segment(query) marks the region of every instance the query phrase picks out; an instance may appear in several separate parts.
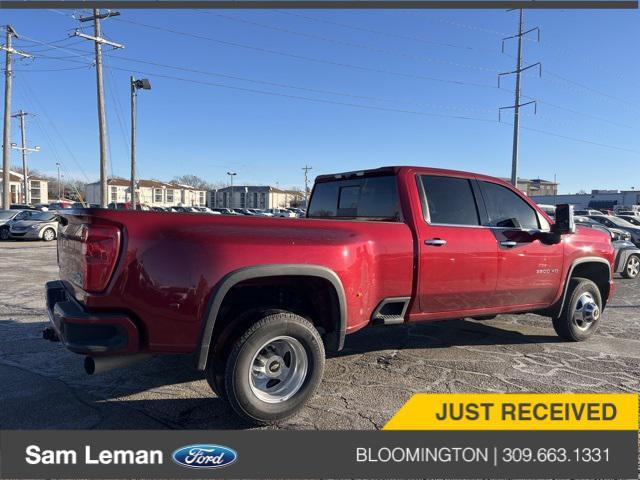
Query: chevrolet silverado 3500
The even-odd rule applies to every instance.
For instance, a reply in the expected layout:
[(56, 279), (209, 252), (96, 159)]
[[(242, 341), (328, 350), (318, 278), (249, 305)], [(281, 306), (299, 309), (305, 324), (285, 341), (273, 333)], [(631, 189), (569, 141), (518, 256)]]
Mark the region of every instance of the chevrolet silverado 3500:
[(47, 339), (61, 340), (70, 351), (85, 355), (85, 369), (92, 374), (157, 354), (195, 354), (198, 369), (204, 370), (211, 389), (245, 419), (260, 424), (276, 422), (293, 414), (307, 402), (322, 380), (326, 351), (341, 350), (347, 335), (374, 323), (382, 325), (471, 317), (481, 320), (505, 313), (534, 313), (549, 317), (558, 335), (568, 341), (583, 341), (595, 332), (614, 287), (612, 277), (613, 248), (608, 236), (595, 230), (573, 226), (571, 208), (559, 205), (554, 222), (527, 197), (503, 181), (483, 175), (422, 167), (390, 167), (317, 177), (305, 219), (84, 209), (64, 212), (59, 232), (58, 253), (60, 280), (46, 284), (47, 305), (52, 326), (44, 332)]

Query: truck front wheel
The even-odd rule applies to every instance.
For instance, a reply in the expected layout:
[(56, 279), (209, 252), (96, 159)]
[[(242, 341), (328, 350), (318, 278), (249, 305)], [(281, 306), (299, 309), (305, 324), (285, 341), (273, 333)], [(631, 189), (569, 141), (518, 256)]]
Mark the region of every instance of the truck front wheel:
[(571, 278), (564, 306), (559, 316), (553, 318), (553, 325), (556, 332), (563, 339), (569, 341), (581, 341), (590, 337), (597, 329), (599, 325), (602, 312), (602, 301), (599, 289), (595, 283), (590, 280), (582, 278)]
[(322, 340), (318, 332), (311, 322), (293, 313), (282, 311), (265, 312), (258, 321), (247, 328), (237, 337), (227, 360), (225, 371), (225, 388), (227, 399), (235, 411), (246, 420), (258, 424), (268, 424), (277, 422), (296, 414), (312, 396), (321, 382), (324, 368), (325, 354)]

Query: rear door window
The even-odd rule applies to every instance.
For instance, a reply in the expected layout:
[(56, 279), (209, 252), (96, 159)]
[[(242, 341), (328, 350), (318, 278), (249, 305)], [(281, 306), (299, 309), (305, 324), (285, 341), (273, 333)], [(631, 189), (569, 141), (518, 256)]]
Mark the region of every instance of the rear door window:
[(394, 175), (379, 176), (321, 182), (315, 185), (309, 208), (309, 217), (361, 218), (387, 220), (401, 220), (401, 212), (396, 179)]
[(528, 230), (540, 228), (537, 212), (528, 203), (515, 193), (505, 186), (489, 182), (481, 181), (479, 183), (486, 206), (488, 218), (488, 226), (494, 227), (523, 229)]
[(427, 216), (429, 222), (433, 224), (464, 225), (476, 226), (480, 225), (478, 210), (475, 199), (472, 186), (469, 179), (443, 176), (424, 175), (420, 177), (426, 198)]

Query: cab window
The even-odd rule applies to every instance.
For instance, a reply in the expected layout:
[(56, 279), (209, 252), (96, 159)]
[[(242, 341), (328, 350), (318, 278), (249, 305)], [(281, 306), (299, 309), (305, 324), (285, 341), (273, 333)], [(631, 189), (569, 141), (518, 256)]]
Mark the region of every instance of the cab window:
[(430, 175), (425, 175), (420, 178), (426, 199), (426, 207), (428, 211), (425, 215), (430, 223), (435, 224), (462, 225), (476, 226), (480, 225), (478, 210), (470, 181), (464, 178)]
[(489, 182), (481, 181), (479, 183), (483, 198), (486, 206), (488, 219), (486, 226), (504, 228), (512, 228), (528, 230), (535, 229), (540, 229), (540, 225), (537, 213), (531, 206), (515, 193), (505, 186)]

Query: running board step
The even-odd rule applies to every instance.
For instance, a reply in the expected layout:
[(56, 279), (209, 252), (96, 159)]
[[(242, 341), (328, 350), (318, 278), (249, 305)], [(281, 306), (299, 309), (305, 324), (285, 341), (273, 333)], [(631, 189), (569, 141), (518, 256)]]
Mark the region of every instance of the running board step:
[(372, 319), (375, 325), (391, 325), (404, 323), (404, 319), (402, 316), (394, 315), (378, 315)]
[(410, 297), (390, 297), (383, 299), (374, 311), (371, 318), (372, 323), (376, 325), (391, 325), (400, 324), (405, 322), (405, 315), (410, 301)]

